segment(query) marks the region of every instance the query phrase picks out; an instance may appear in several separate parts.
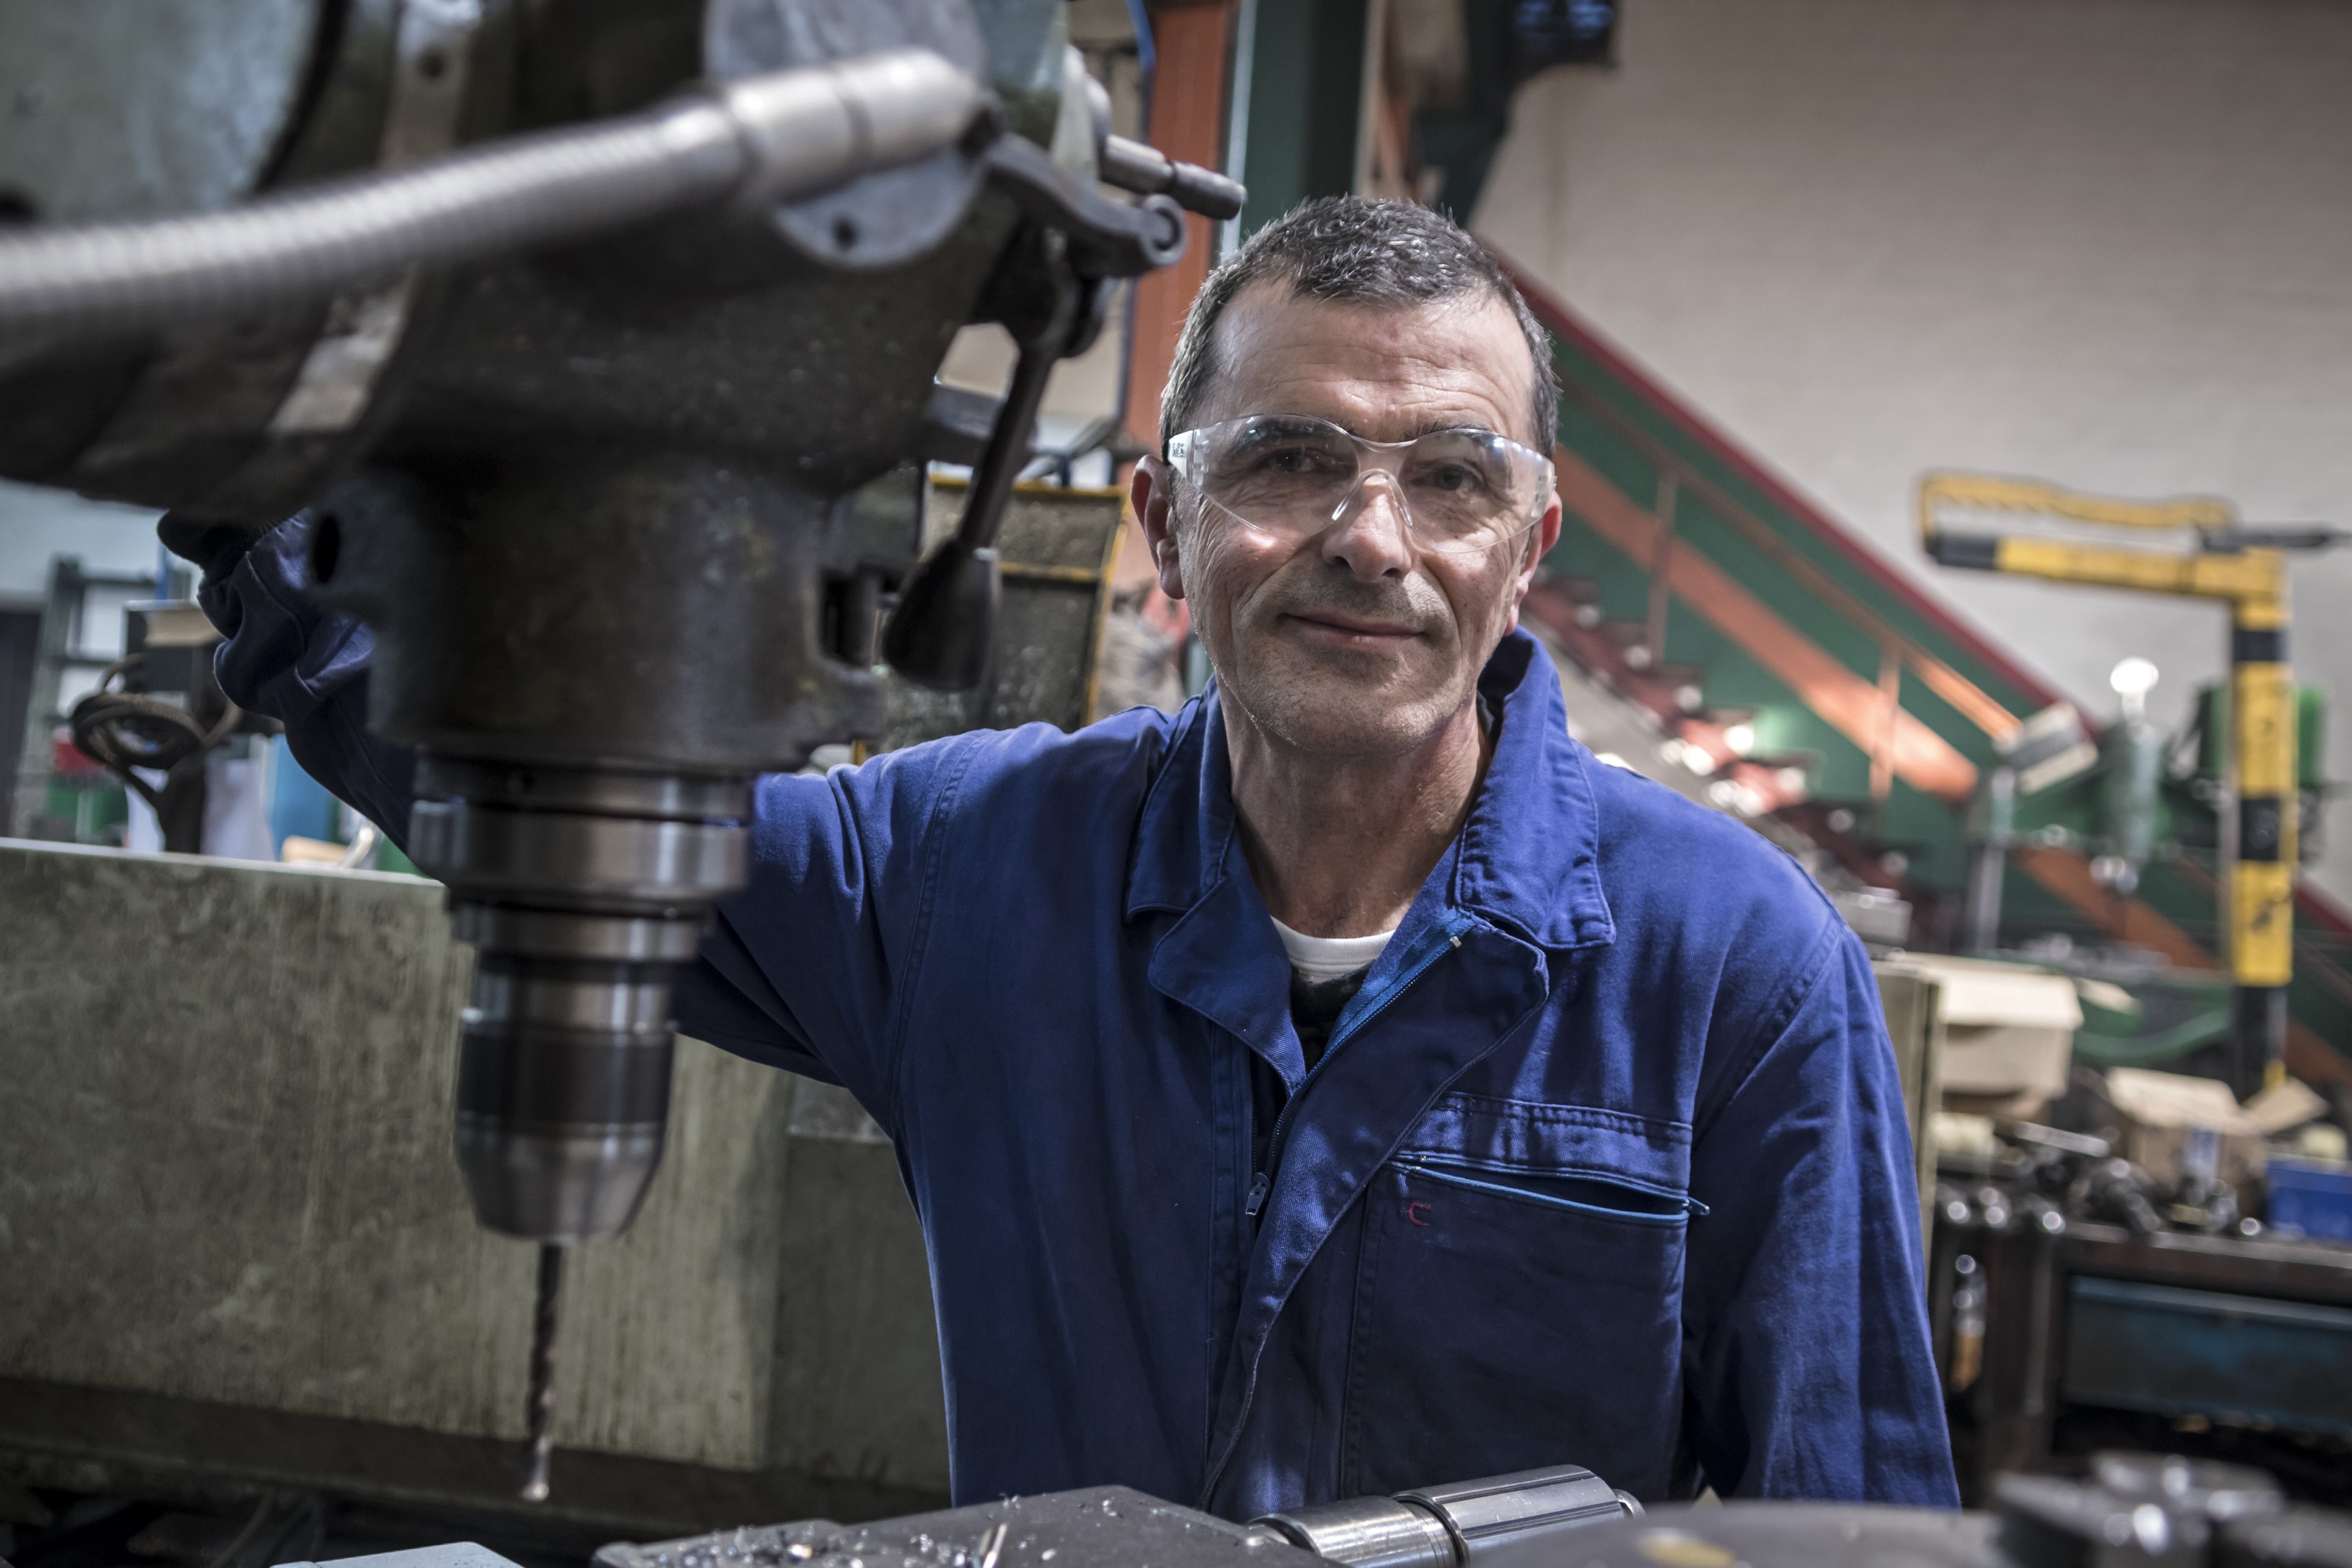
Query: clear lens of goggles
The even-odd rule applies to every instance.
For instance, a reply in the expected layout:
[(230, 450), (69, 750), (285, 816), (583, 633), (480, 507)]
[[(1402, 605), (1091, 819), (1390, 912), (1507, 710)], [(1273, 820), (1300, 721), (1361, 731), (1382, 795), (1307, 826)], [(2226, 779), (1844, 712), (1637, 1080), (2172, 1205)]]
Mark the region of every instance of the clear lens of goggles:
[(1369, 475), (1376, 469), (1388, 475), (1415, 542), (1423, 548), (1452, 552), (1476, 552), (1521, 536), (1540, 514), (1552, 480), (1550, 461), (1532, 448), (1482, 428), (1447, 429), (1396, 443), (1369, 441), (1327, 421), (1301, 416), (1252, 416), (1182, 432), (1168, 441), (1168, 460), (1175, 472), (1223, 510), (1262, 532), (1296, 540), (1319, 534), (1338, 521)]

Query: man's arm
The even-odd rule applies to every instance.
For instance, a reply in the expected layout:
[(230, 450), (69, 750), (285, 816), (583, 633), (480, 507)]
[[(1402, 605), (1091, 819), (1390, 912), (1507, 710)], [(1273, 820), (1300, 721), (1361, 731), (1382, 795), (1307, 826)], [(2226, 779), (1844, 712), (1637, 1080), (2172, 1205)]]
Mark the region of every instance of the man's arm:
[(675, 1002), (681, 1029), (736, 1054), (845, 1086), (895, 1141), (898, 1136), (898, 1007), (929, 934), (930, 900), (921, 890), (935, 868), (942, 816), (972, 751), (954, 742), (936, 742), (833, 771), (823, 779), (793, 774), (763, 775), (756, 789), (749, 887), (719, 905), (698, 962), (680, 972)]
[[(679, 971), (674, 1004), (681, 1031), (753, 1059), (846, 1086), (887, 1128), (895, 1109), (888, 1009), (894, 981), (920, 933), (893, 914), (919, 901), (892, 897), (892, 886), (920, 878), (920, 847), (946, 779), (962, 761), (951, 749), (929, 747), (819, 779), (783, 775), (761, 779), (756, 795), (751, 888), (721, 905), (699, 960)], [(362, 622), (320, 608), (310, 596), (308, 516), (299, 515), (254, 541), (248, 531), (166, 518), (161, 531), (166, 546), (204, 569), (199, 602), (226, 639), (215, 660), (224, 691), (240, 706), (281, 721), (296, 760), (331, 791), (365, 814), (405, 849), (413, 795), (414, 752), (370, 735), (365, 725), (373, 637)]]
[(1870, 1500), (1958, 1507), (1946, 1420), (1927, 1330), (1916, 1179), (1901, 1086), (1884, 1027), (1874, 977), (1859, 942), (1833, 918), (1777, 1005), (1765, 1013), (1727, 1079), (1734, 1086), (1696, 1129), (1692, 1192), (1713, 1211), (1692, 1225), (1685, 1284), (1685, 1353), (1690, 1443), (1712, 1483), (1725, 1496)]

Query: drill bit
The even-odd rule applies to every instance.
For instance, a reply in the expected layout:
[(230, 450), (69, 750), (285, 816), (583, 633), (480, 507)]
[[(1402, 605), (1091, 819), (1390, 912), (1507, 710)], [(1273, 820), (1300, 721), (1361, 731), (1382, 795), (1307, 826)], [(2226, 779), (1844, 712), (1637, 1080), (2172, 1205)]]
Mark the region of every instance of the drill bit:
[(544, 1502), (550, 1496), (549, 1474), (551, 1458), (554, 1353), (558, 1297), (563, 1268), (563, 1247), (549, 1242), (541, 1247), (530, 1351), (527, 1415), (530, 1468), (520, 1496), (526, 1502)]

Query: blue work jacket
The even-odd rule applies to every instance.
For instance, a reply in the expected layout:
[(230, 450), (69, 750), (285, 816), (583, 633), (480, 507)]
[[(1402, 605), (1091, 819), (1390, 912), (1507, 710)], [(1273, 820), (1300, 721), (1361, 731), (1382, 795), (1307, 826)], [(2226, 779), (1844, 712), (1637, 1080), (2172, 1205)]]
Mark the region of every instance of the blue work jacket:
[[(1806, 873), (1747, 827), (1594, 756), (1569, 735), (1555, 669), (1520, 633), (1501, 644), (1480, 683), (1499, 729), (1472, 810), (1310, 1071), (1290, 1019), (1288, 962), (1242, 855), (1214, 690), (1171, 714), (1137, 709), (1069, 735), (1044, 726), (957, 736), (815, 776), (760, 781), (750, 887), (728, 901), (677, 995), (681, 1028), (742, 1056), (845, 1085), (892, 1139), (929, 1245), (947, 1392), (953, 1492), (960, 1502), (1113, 1481), (1234, 1516), (1570, 1460), (1648, 1500), (1710, 1482), (1726, 1496), (1957, 1502), (1924, 1310), (1917, 1194), (1901, 1089), (1866, 955)], [(219, 669), (238, 702), (282, 717), (304, 765), (393, 830), (406, 824), (408, 759), (362, 732), (366, 628), (307, 605), (298, 519), (247, 554), (215, 549), (205, 599), (229, 638)], [(1255, 1127), (1253, 1073), (1279, 1078), (1277, 1126)]]

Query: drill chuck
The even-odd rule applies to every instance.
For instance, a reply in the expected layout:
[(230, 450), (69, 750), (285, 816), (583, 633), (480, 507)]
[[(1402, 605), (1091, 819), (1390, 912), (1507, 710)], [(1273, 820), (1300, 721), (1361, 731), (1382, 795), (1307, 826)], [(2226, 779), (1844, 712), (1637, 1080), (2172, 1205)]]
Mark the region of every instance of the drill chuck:
[(480, 955), (464, 1022), (457, 1100), (456, 1149), (478, 1219), (491, 1230), (532, 1240), (578, 1242), (617, 1234), (633, 1218), (662, 1156), (672, 1063), (669, 969), (665, 965), (608, 965), (492, 952)]
[(676, 966), (691, 959), (712, 902), (743, 884), (749, 781), (425, 758), (411, 831), (418, 865), (449, 885), (457, 935), (477, 946), (476, 973), (464, 1023), (457, 1100), (456, 1150), (478, 1217), (488, 1229), (543, 1243), (578, 1243), (618, 1235), (639, 1208), (662, 1156), (675, 1037), (670, 996)]

